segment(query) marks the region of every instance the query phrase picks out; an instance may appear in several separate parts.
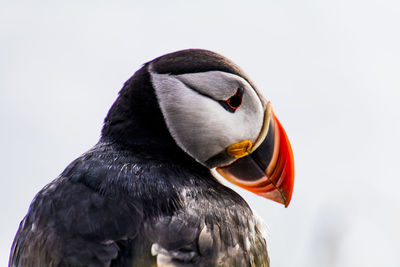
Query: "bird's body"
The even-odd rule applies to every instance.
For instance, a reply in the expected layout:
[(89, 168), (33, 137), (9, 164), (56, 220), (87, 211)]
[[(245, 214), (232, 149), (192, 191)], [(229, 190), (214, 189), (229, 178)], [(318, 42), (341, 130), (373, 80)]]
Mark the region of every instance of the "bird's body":
[[(100, 141), (90, 150), (74, 161), (63, 171), (59, 177), (45, 187), (37, 194), (19, 228), (11, 250), (10, 266), (269, 266), (265, 237), (260, 224), (245, 201), (235, 192), (219, 183), (210, 172), (210, 166), (196, 158), (197, 148), (181, 147), (182, 137), (176, 137), (171, 127), (172, 120), (166, 112), (158, 88), (163, 86), (152, 72), (162, 73), (162, 68), (168, 66), (173, 58), (167, 56), (144, 65), (125, 85), (106, 118)], [(192, 60), (208, 62), (208, 66), (200, 65), (191, 69), (179, 64), (167, 71), (168, 75), (177, 75), (189, 72), (226, 71), (238, 75), (239, 71), (210, 52), (202, 50), (188, 50), (182, 54)], [(223, 158), (225, 166), (229, 157), (225, 154), (213, 158), (213, 163)], [(218, 59), (210, 62), (210, 55)], [(189, 83), (194, 81), (189, 75)]]
[[(194, 164), (190, 166), (183, 166), (172, 161), (139, 157), (130, 151), (119, 150), (111, 144), (100, 143), (76, 160), (55, 180), (44, 188), (33, 201), (29, 213), (22, 223), (15, 242), (13, 260), (24, 266), (44, 266), (52, 262), (56, 266), (63, 266), (63, 262), (78, 266), (156, 266), (157, 255), (175, 257), (175, 262), (195, 266), (211, 266), (219, 262), (219, 266), (251, 266), (250, 262), (261, 263), (253, 266), (261, 266), (267, 257), (266, 245), (250, 209), (241, 197), (231, 190), (218, 183), (211, 175), (207, 168)], [(169, 249), (168, 253), (160, 248)], [(152, 246), (154, 256), (150, 254)], [(57, 260), (53, 255), (60, 255)]]

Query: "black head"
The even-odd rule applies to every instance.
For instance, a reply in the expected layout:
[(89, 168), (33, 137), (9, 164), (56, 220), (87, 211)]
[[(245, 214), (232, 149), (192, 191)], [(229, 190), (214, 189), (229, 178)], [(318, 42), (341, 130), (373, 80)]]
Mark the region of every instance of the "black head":
[(218, 54), (207, 50), (195, 49), (188, 49), (164, 55), (144, 64), (124, 85), (120, 92), (118, 97), (109, 111), (104, 123), (101, 140), (118, 145), (125, 149), (143, 152), (159, 157), (165, 157), (170, 158), (172, 154), (181, 157), (187, 157), (176, 144), (168, 130), (157, 100), (151, 80), (149, 69), (150, 65), (153, 71), (162, 74), (171, 74), (175, 75), (179, 74), (204, 72), (211, 71), (221, 71), (238, 75), (251, 82), (247, 77), (233, 62)]

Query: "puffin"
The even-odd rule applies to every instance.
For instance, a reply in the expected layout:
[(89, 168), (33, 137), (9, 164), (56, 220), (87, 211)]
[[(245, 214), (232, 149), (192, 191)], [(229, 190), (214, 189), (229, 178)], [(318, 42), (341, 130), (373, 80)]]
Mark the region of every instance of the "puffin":
[(10, 267), (64, 266), (269, 266), (270, 262), (267, 250), (264, 225), (241, 196), (232, 189), (222, 184), (221, 177), (236, 185), (260, 196), (288, 206), (292, 195), (294, 180), (294, 160), (290, 142), (271, 105), (239, 67), (225, 57), (211, 51), (199, 49), (188, 49), (167, 54), (145, 63), (123, 86), (107, 115), (97, 144), (67, 166), (58, 177), (43, 188), (34, 198), (26, 215), (21, 222), (12, 245), (9, 262)]

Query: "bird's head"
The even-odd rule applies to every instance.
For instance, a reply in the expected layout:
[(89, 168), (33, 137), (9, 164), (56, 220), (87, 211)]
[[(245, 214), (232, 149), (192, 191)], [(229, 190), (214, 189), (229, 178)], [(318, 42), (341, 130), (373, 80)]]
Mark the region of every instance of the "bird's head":
[(176, 144), (185, 152), (197, 161), (210, 169), (215, 168), (219, 174), (231, 182), (256, 194), (288, 206), (292, 194), (294, 179), (294, 162), (291, 147), (285, 131), (275, 115), (270, 102), (266, 100), (246, 75), (233, 63), (227, 59), (215, 53), (205, 50), (191, 49), (168, 54), (158, 58), (146, 64), (151, 85), (154, 90), (158, 104), (169, 132)]

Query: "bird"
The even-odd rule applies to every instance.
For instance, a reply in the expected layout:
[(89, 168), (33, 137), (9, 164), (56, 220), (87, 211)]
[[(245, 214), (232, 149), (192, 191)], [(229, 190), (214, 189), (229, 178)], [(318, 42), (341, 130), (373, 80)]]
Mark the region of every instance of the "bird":
[(105, 118), (99, 141), (89, 150), (70, 163), (60, 175), (37, 193), (19, 226), (11, 248), (9, 266), (250, 266), (270, 266), (270, 260), (268, 255), (264, 224), (239, 194), (221, 182), (221, 177), (236, 185), (260, 196), (288, 206), (292, 196), (294, 181), (294, 161), (292, 148), (285, 130), (276, 116), (272, 106), (242, 70), (230, 60), (212, 51), (200, 49), (186, 49), (163, 55), (145, 63), (124, 84)]

